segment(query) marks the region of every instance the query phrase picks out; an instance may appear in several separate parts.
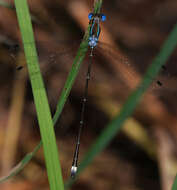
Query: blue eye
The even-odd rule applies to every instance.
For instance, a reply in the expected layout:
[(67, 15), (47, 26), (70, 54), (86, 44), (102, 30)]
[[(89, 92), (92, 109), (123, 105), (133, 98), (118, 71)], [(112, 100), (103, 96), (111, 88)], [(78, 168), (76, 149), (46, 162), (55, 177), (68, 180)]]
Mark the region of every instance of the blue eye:
[(105, 21), (106, 20), (106, 16), (104, 14), (100, 14), (101, 18), (101, 21)]
[(88, 17), (90, 21), (92, 19), (93, 15), (93, 13), (89, 13)]

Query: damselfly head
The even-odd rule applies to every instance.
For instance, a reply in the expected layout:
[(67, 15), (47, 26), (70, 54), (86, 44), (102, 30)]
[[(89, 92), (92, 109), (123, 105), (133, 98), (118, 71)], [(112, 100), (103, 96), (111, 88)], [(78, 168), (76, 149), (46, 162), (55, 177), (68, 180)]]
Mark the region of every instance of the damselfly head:
[(103, 21), (103, 23), (106, 19), (106, 16), (105, 15), (101, 13), (99, 14), (89, 13), (88, 17), (90, 21), (93, 19), (97, 19)]

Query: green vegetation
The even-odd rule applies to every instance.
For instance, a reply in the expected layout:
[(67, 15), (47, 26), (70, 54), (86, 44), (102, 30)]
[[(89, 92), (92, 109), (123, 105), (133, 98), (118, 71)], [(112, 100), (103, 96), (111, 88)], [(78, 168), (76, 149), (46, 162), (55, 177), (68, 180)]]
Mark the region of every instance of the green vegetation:
[[(24, 168), (24, 167), (31, 159), (41, 146), (43, 143), (49, 181), (51, 189), (63, 189), (63, 183), (60, 165), (58, 161), (59, 161), (56, 143), (53, 126), (56, 122), (60, 115), (62, 111), (71, 89), (79, 70), (80, 66), (84, 59), (86, 53), (88, 49), (88, 33), (90, 26), (88, 28), (81, 43), (69, 74), (58, 102), (57, 108), (56, 112), (52, 121), (47, 99), (45, 89), (38, 64), (38, 60), (36, 52), (35, 43), (27, 5), (25, 0), (16, 0), (15, 3), (23, 41), (26, 58), (31, 82), (40, 129), (42, 140), (35, 148), (34, 151), (26, 155), (22, 161), (11, 171), (9, 175), (5, 177), (0, 179), (0, 183), (10, 178), (15, 175)], [(177, 44), (177, 24), (169, 35), (168, 38), (162, 47), (161, 50), (152, 63), (148, 69), (140, 85), (131, 95), (127, 100), (119, 114), (114, 118), (102, 132), (93, 144), (81, 163), (80, 164), (77, 175), (76, 180), (80, 173), (91, 163), (95, 156), (101, 152), (109, 143), (115, 136), (120, 129), (123, 123), (133, 112), (135, 108), (139, 102), (144, 93), (148, 88), (152, 82), (153, 78), (157, 76), (161, 68), (166, 62), (172, 53)], [(95, 2), (94, 8), (94, 12), (99, 12), (103, 1), (99, 0)], [(75, 180), (69, 180), (66, 187), (69, 187)], [(173, 185), (172, 190), (176, 190), (177, 178)]]

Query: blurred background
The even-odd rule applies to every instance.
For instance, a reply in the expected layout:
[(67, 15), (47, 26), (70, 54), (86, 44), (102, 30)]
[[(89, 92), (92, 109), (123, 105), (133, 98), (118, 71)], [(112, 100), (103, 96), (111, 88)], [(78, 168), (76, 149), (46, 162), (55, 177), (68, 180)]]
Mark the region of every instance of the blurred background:
[[(94, 58), (88, 95), (89, 95), (86, 109), (84, 131), (81, 139), (80, 160), (102, 130), (119, 112), (129, 94), (136, 88), (148, 66), (159, 51), (161, 47), (177, 20), (177, 0), (171, 0), (136, 0), (112, 0), (103, 2), (102, 11), (107, 17), (107, 21), (101, 24), (100, 45), (94, 52)], [(177, 171), (177, 152), (175, 148), (177, 141), (177, 87), (176, 83), (177, 69), (177, 52), (175, 51), (144, 97), (134, 113), (125, 123), (122, 129), (103, 152), (96, 157), (92, 163), (81, 175), (71, 189), (124, 190), (170, 190)], [(0, 6), (0, 115), (0, 177), (7, 176), (11, 169), (18, 164), (27, 153), (31, 152), (40, 140), (40, 136), (32, 94), (24, 59), (23, 49), (21, 43), (21, 38), (13, 1), (4, 0), (10, 7)], [(58, 99), (80, 42), (88, 25), (88, 15), (93, 9), (93, 0), (28, 0), (36, 39), (41, 67), (52, 113), (54, 115)], [(83, 94), (87, 64), (87, 57), (86, 57), (60, 118), (56, 125), (56, 133), (60, 159), (63, 173), (63, 177), (65, 181), (69, 178), (77, 132), (79, 124), (81, 108), (81, 99)], [(49, 189), (42, 147), (32, 160), (19, 174), (8, 181), (0, 185), (0, 189), (7, 190), (11, 189), (32, 190)], [(17, 70), (17, 66), (24, 66), (21, 70)]]

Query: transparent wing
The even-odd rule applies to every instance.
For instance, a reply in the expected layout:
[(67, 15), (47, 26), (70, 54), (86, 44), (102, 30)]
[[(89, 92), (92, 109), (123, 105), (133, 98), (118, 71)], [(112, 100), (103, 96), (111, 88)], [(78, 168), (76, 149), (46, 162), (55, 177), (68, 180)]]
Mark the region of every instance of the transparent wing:
[[(127, 57), (123, 56), (120, 52), (120, 51), (115, 48), (114, 48), (108, 44), (104, 43), (100, 43), (99, 46), (105, 57), (110, 60), (110, 62), (113, 67), (116, 71), (117, 75), (121, 75), (122, 78), (127, 85), (128, 86), (133, 89), (134, 88), (138, 85), (148, 67), (151, 63), (141, 63), (137, 62), (137, 63), (129, 61)], [(158, 76), (154, 79), (152, 84), (148, 91), (148, 93), (152, 93), (155, 95), (159, 96), (163, 96), (169, 93), (173, 94), (177, 94), (177, 86), (176, 88), (177, 76), (176, 69), (173, 67), (176, 67), (174, 63), (172, 62), (168, 62), (167, 64), (162, 66), (161, 71)]]
[[(105, 43), (99, 42), (99, 46), (95, 48), (94, 55), (94, 63), (92, 75), (96, 83), (107, 83), (114, 88), (117, 86), (122, 85), (121, 90), (127, 91), (135, 89), (142, 79), (143, 75), (150, 63), (149, 64), (132, 62), (125, 56), (116, 48), (110, 45)], [(73, 61), (80, 43), (80, 41), (73, 42), (69, 41), (51, 42), (42, 42), (38, 41), (37, 44), (37, 49), (39, 57), (42, 72), (44, 77), (46, 81), (49, 81), (48, 77), (53, 78), (53, 81), (57, 81), (56, 74), (59, 74), (62, 79), (62, 84), (64, 84), (64, 79), (66, 79), (68, 73)], [(169, 62), (168, 64), (163, 66), (159, 75), (155, 79), (148, 91), (148, 93), (152, 93), (158, 96), (165, 96), (169, 94), (176, 94), (177, 89), (176, 86), (177, 76), (173, 68), (173, 64)], [(82, 69), (77, 82), (76, 86), (84, 86), (85, 76), (87, 65), (85, 63)], [(14, 61), (17, 54), (20, 50), (19, 46), (15, 44), (9, 46), (9, 51), (12, 58)], [(88, 54), (85, 60), (86, 63), (89, 55), (89, 50)], [(20, 64), (17, 68), (21, 68)], [(61, 81), (59, 78), (58, 81)]]

